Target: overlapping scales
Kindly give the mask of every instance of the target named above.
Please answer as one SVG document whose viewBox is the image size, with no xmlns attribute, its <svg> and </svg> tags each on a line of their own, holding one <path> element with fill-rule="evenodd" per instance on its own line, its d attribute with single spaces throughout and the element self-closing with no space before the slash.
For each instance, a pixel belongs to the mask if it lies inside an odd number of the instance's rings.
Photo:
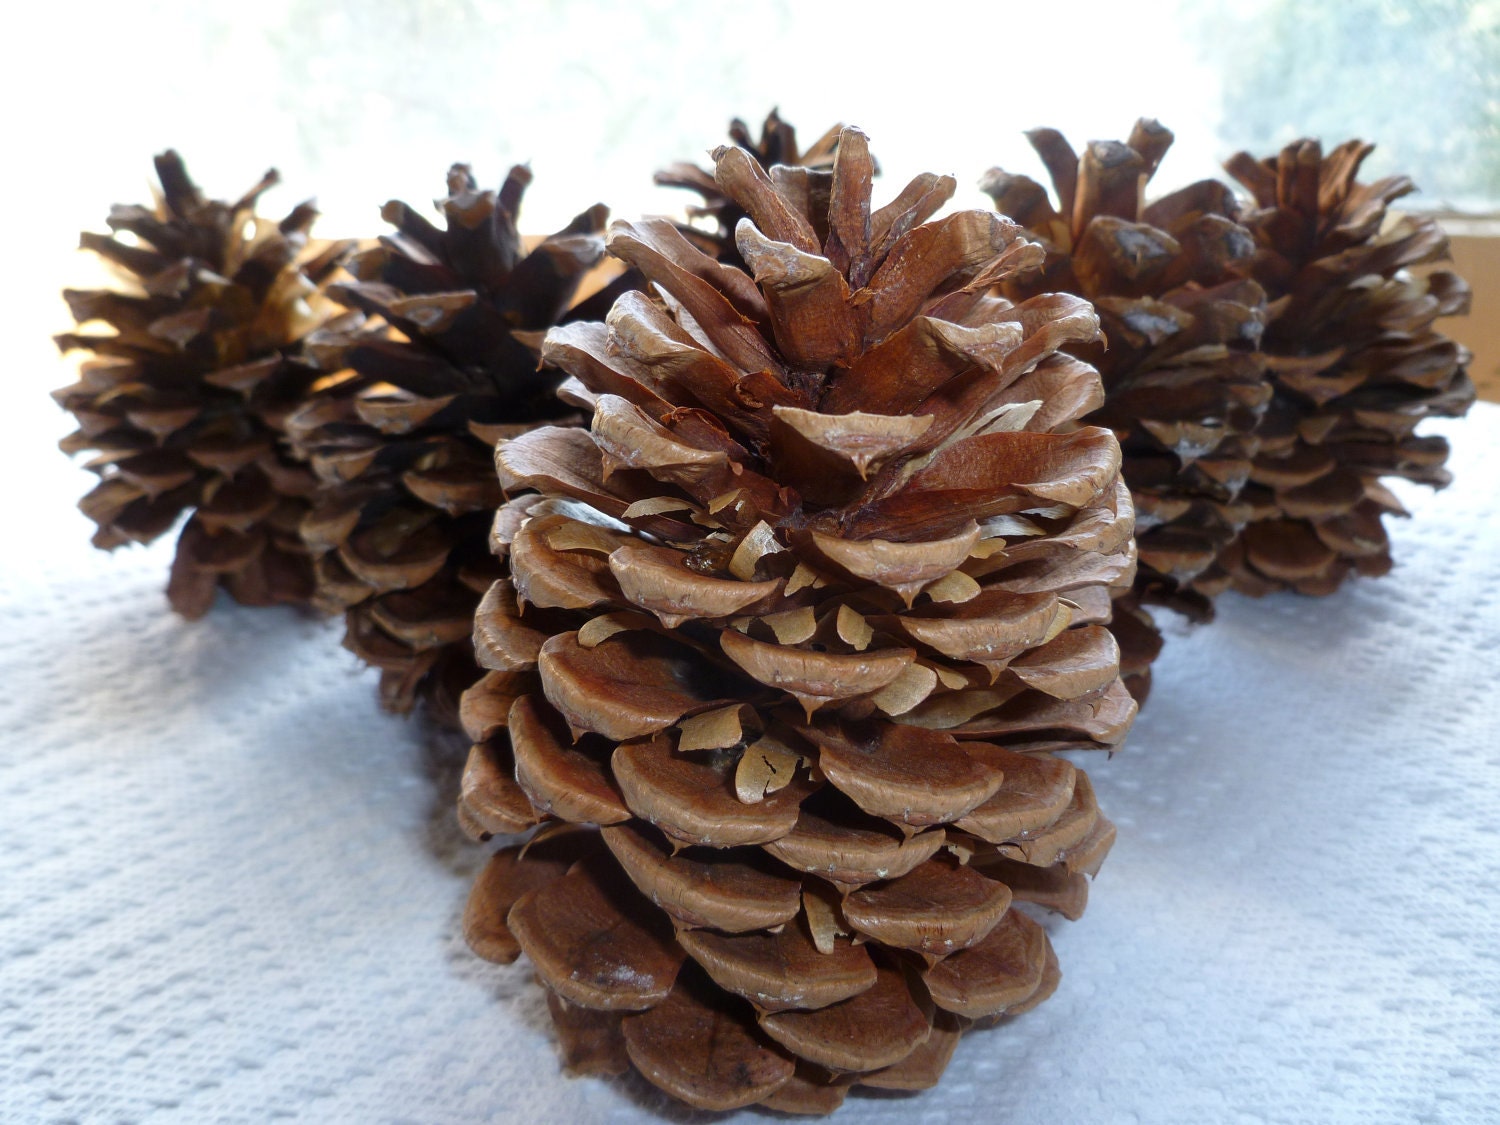
<svg viewBox="0 0 1500 1125">
<path fill-rule="evenodd" d="M 1215 572 L 1216 559 L 1234 540 L 1251 513 L 1238 499 L 1259 446 L 1255 433 L 1272 393 L 1257 348 L 1266 318 L 1265 292 L 1248 274 L 1255 247 L 1230 189 L 1214 181 L 1200 181 L 1146 204 L 1143 189 L 1170 147 L 1174 135 L 1154 120 L 1141 119 L 1126 142 L 1091 142 L 1079 155 L 1055 129 L 1037 129 L 1027 134 L 1051 174 L 1054 198 L 1028 177 L 991 169 L 981 184 L 1000 210 L 1023 225 L 1048 251 L 1043 270 L 1007 281 L 1004 292 L 1016 298 L 1052 291 L 1086 296 L 1099 312 L 1105 340 L 1072 349 L 1099 367 L 1106 400 L 1086 420 L 1113 429 L 1122 445 L 1124 475 L 1136 505 L 1140 566 L 1132 596 L 1116 608 L 1115 627 L 1132 691 L 1143 699 L 1161 638 L 1140 604 L 1166 604 L 1202 621 L 1213 611 L 1199 578 Z"/>
<path fill-rule="evenodd" d="M 1004 300 L 992 290 L 1043 256 L 1009 219 L 976 210 L 928 221 L 954 190 L 951 177 L 920 177 L 889 206 L 872 211 L 866 138 L 844 129 L 831 173 L 759 165 L 741 148 L 715 152 L 715 182 L 748 213 L 736 235 L 752 276 L 703 255 L 668 222 L 615 223 L 608 246 L 654 286 L 618 299 L 605 323 L 576 323 L 549 332 L 543 356 L 568 374 L 561 395 L 592 416 L 590 428 L 543 427 L 499 444 L 495 460 L 507 495 L 492 534 L 510 569 L 480 605 L 473 639 L 487 676 L 464 696 L 463 717 L 474 744 L 460 800 L 461 819 L 475 836 L 538 830 L 526 846 L 501 849 L 476 885 L 465 921 L 470 944 L 496 961 L 526 953 L 544 983 L 569 1066 L 611 1074 L 632 1066 L 671 1095 L 708 1110 L 755 1104 L 797 1112 L 830 1112 L 851 1085 L 916 1090 L 936 1083 L 963 1028 L 1041 1003 L 1059 977 L 1046 932 L 1020 902 L 1077 915 L 1113 837 L 1085 775 L 1057 752 L 1118 745 L 1135 713 L 1108 628 L 1112 591 L 1134 577 L 1133 512 L 1112 433 L 1077 423 L 1103 400 L 1096 372 L 1061 349 L 1097 337 L 1097 317 L 1081 297 Z"/>
<path fill-rule="evenodd" d="M 1253 194 L 1257 207 L 1243 219 L 1256 238 L 1252 274 L 1273 300 L 1263 348 L 1276 394 L 1259 432 L 1260 448 L 1242 497 L 1253 519 L 1240 538 L 1222 554 L 1215 581 L 1253 596 L 1288 587 L 1308 594 L 1331 594 L 1349 574 L 1384 575 L 1392 564 L 1383 518 L 1407 513 L 1381 479 L 1396 476 L 1442 488 L 1448 481 L 1446 440 L 1415 434 L 1424 417 L 1462 415 L 1474 401 L 1466 349 L 1433 328 L 1436 318 L 1468 312 L 1469 286 L 1452 271 L 1437 269 L 1417 277 L 1410 268 L 1448 259 L 1448 241 L 1431 217 L 1411 215 L 1390 219 L 1387 205 L 1414 189 L 1404 175 L 1362 185 L 1355 177 L 1373 145 L 1351 140 L 1325 154 L 1316 140 L 1301 140 L 1260 161 L 1242 152 L 1225 166 Z"/>
<path fill-rule="evenodd" d="M 688 162 L 677 162 L 655 173 L 654 182 L 660 186 L 688 189 L 696 193 L 702 202 L 688 208 L 688 215 L 694 222 L 679 228 L 687 238 L 716 259 L 737 266 L 745 266 L 736 244 L 736 228 L 745 211 L 718 183 L 712 170 Z M 746 151 L 766 170 L 777 165 L 799 166 L 825 173 L 831 167 L 842 125 L 833 125 L 808 147 L 800 148 L 795 128 L 772 109 L 763 122 L 758 140 L 752 136 L 749 126 L 739 118 L 732 119 L 728 132 L 732 143 Z"/>
<path fill-rule="evenodd" d="M 154 541 L 186 514 L 166 592 L 175 611 L 192 619 L 206 613 L 219 587 L 245 605 L 306 604 L 312 593 L 311 565 L 297 531 L 316 481 L 289 454 L 282 433 L 284 417 L 317 374 L 294 354 L 300 342 L 333 311 L 320 292 L 349 248 L 344 244 L 309 244 L 308 232 L 318 212 L 305 202 L 278 223 L 255 216 L 257 198 L 279 180 L 273 169 L 235 203 L 206 199 L 175 152 L 167 151 L 154 160 L 161 187 L 155 206 L 115 206 L 107 219 L 112 235 L 84 233 L 80 244 L 111 266 L 122 284 L 114 288 L 63 292 L 79 329 L 56 337 L 60 349 L 91 351 L 76 382 L 53 395 L 77 419 L 79 428 L 60 443 L 66 453 L 91 452 L 88 464 L 101 481 L 78 505 L 98 527 L 93 542 L 102 549 Z"/>
<path fill-rule="evenodd" d="M 532 176 L 525 167 L 514 167 L 499 191 L 480 190 L 467 166 L 455 164 L 448 176 L 449 195 L 438 203 L 447 225 L 438 228 L 401 202 L 388 203 L 381 214 L 397 231 L 351 258 L 352 278 L 331 292 L 350 311 L 315 335 L 308 348 L 326 374 L 289 423 L 291 434 L 321 483 L 318 498 L 301 531 L 317 562 L 317 602 L 327 610 L 346 614 L 346 645 L 382 672 L 381 699 L 392 710 L 407 712 L 420 697 L 432 702 L 439 717 L 453 714 L 458 694 L 478 676 L 469 642 L 474 608 L 499 571 L 486 543 L 491 515 L 500 498 L 491 460 L 494 440 L 571 412 L 554 394 L 558 373 L 538 371 L 535 349 L 541 331 L 567 317 L 584 275 L 602 259 L 606 208 L 596 205 L 527 253 L 515 225 L 521 197 Z"/>
</svg>

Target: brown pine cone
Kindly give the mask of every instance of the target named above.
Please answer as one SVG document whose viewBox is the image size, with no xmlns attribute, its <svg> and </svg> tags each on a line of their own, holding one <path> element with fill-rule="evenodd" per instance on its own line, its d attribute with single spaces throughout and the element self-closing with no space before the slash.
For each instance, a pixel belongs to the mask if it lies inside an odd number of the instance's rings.
<svg viewBox="0 0 1500 1125">
<path fill-rule="evenodd" d="M 590 315 L 591 303 L 570 309 L 584 278 L 602 259 L 607 208 L 597 204 L 526 254 L 515 222 L 531 173 L 514 166 L 499 191 L 480 190 L 467 165 L 455 165 L 448 174 L 449 195 L 438 203 L 447 223 L 440 229 L 400 202 L 387 203 L 381 214 L 397 231 L 350 258 L 353 281 L 331 287 L 330 295 L 351 310 L 309 340 L 309 352 L 328 374 L 289 422 L 289 433 L 321 483 L 314 509 L 302 523 L 304 538 L 317 559 L 317 600 L 324 609 L 346 614 L 346 646 L 381 671 L 381 702 L 401 714 L 425 697 L 438 718 L 455 717 L 458 695 L 479 676 L 470 645 L 474 608 L 500 571 L 488 545 L 489 523 L 500 496 L 491 458 L 495 439 L 577 411 L 555 397 L 561 372 L 538 369 L 536 350 L 542 330 L 576 315 Z M 604 309 L 616 290 L 608 287 L 598 298 Z"/>
<path fill-rule="evenodd" d="M 1250 513 L 1237 499 L 1257 450 L 1255 431 L 1272 393 L 1257 350 L 1266 315 L 1265 294 L 1257 282 L 1245 280 L 1255 248 L 1229 187 L 1203 180 L 1146 204 L 1143 190 L 1175 138 L 1155 120 L 1140 119 L 1126 142 L 1091 142 L 1079 156 L 1056 129 L 1036 129 L 1027 134 L 1053 179 L 1055 205 L 1041 184 L 993 168 L 980 183 L 1001 211 L 1022 224 L 1048 251 L 1043 270 L 1007 280 L 1004 291 L 1016 299 L 1054 290 L 1087 297 L 1098 310 L 1106 341 L 1071 348 L 1099 368 L 1106 400 L 1086 421 L 1113 429 L 1121 444 L 1124 475 L 1136 504 L 1140 565 L 1134 588 L 1113 622 L 1132 693 L 1144 700 L 1161 638 L 1142 603 L 1164 604 L 1200 621 L 1212 617 L 1212 604 L 1197 582 L 1235 538 Z"/>
<path fill-rule="evenodd" d="M 349 248 L 347 244 L 309 244 L 308 232 L 318 212 L 305 202 L 277 224 L 253 214 L 258 197 L 279 180 L 274 169 L 235 203 L 205 199 L 175 151 L 154 158 L 162 190 L 154 207 L 117 205 L 106 220 L 114 235 L 83 233 L 80 246 L 99 255 L 121 277 L 121 288 L 63 291 L 80 330 L 56 337 L 59 348 L 89 350 L 77 383 L 54 392 L 57 402 L 77 417 L 79 429 L 60 443 L 66 453 L 94 451 L 88 465 L 102 480 L 78 505 L 97 526 L 94 545 L 110 550 L 129 542 L 151 543 L 189 513 L 179 538 L 167 592 L 172 607 L 186 618 L 206 614 L 219 586 L 245 605 L 306 604 L 312 593 L 311 564 L 297 532 L 315 481 L 289 454 L 282 437 L 283 418 L 317 374 L 293 352 L 330 313 L 320 291 Z M 84 331 L 90 322 L 102 322 L 110 332 Z"/>
<path fill-rule="evenodd" d="M 1387 205 L 1414 189 L 1404 175 L 1362 185 L 1355 178 L 1372 145 L 1350 140 L 1324 156 L 1318 140 L 1302 140 L 1261 161 L 1241 152 L 1225 166 L 1253 194 L 1258 207 L 1242 219 L 1256 239 L 1252 273 L 1274 303 L 1262 344 L 1276 395 L 1259 431 L 1260 449 L 1243 495 L 1254 520 L 1223 554 L 1212 583 L 1255 595 L 1286 587 L 1308 594 L 1331 594 L 1349 574 L 1382 575 L 1393 565 L 1382 517 L 1406 512 L 1381 480 L 1392 475 L 1442 488 L 1448 481 L 1446 440 L 1415 435 L 1417 423 L 1428 416 L 1461 416 L 1475 400 L 1464 347 L 1433 329 L 1436 318 L 1468 312 L 1469 291 L 1465 281 L 1446 269 L 1414 277 L 1408 267 L 1448 259 L 1448 241 L 1432 218 L 1408 215 L 1388 222 Z"/>
<path fill-rule="evenodd" d="M 666 220 L 614 224 L 608 246 L 656 287 L 620 297 L 605 324 L 579 323 L 549 332 L 543 355 L 570 375 L 563 393 L 593 410 L 591 429 L 544 427 L 500 444 L 495 458 L 505 491 L 535 490 L 500 509 L 494 539 L 508 551 L 511 577 L 492 586 L 476 618 L 476 655 L 490 673 L 464 696 L 464 723 L 474 742 L 460 800 L 460 819 L 475 837 L 546 826 L 526 847 L 501 849 L 476 884 L 465 920 L 468 940 L 484 956 L 505 962 L 525 951 L 546 987 L 569 1067 L 606 1073 L 632 1066 L 671 1096 L 714 1111 L 755 1103 L 790 1112 L 828 1113 L 851 1085 L 910 1090 L 935 1084 L 964 1028 L 1040 1004 L 1060 975 L 1046 933 L 1023 903 L 1077 916 L 1114 835 L 1085 776 L 1057 752 L 1118 745 L 1135 713 L 1109 629 L 1110 589 L 1134 577 L 1133 514 L 1114 435 L 1076 422 L 1103 401 L 1097 373 L 1060 348 L 1096 338 L 1099 323 L 1085 299 L 1047 294 L 1016 304 L 990 291 L 1044 255 L 1007 218 L 976 210 L 926 222 L 954 192 L 952 177 L 920 176 L 888 207 L 870 210 L 871 163 L 863 134 L 845 128 L 832 171 L 770 178 L 743 148 L 716 151 L 716 183 L 748 213 L 736 235 L 753 277 L 700 253 Z"/>
</svg>

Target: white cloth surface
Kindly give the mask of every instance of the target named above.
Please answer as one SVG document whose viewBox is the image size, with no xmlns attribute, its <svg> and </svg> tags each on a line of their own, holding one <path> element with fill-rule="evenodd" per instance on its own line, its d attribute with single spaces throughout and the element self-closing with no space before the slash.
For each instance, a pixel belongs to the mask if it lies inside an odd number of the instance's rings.
<svg viewBox="0 0 1500 1125">
<path fill-rule="evenodd" d="M 569 1079 L 559 1071 L 540 994 L 524 964 L 498 968 L 472 958 L 457 931 L 468 878 L 483 852 L 460 842 L 449 817 L 455 751 L 417 724 L 378 714 L 372 677 L 339 647 L 335 624 L 222 603 L 201 623 L 174 620 L 161 597 L 171 544 L 104 555 L 88 547 L 86 522 L 70 509 L 86 477 L 43 448 L 64 426 L 41 400 L 16 415 L 6 479 L 14 497 L 0 605 L 0 1123 L 333 1123 L 626 1122 L 691 1118 L 635 1083 Z M 1065 976 L 1057 996 L 1031 1014 L 964 1039 L 940 1089 L 912 1098 L 851 1097 L 835 1121 L 1128 1123 L 1481 1122 L 1500 1120 L 1499 744 L 1493 718 L 1500 654 L 1500 408 L 1480 405 L 1467 421 L 1433 428 L 1452 435 L 1457 484 L 1440 494 L 1402 490 L 1417 518 L 1390 523 L 1399 565 L 1388 579 L 1356 581 L 1331 599 L 1224 597 L 1216 624 L 1190 631 L 1173 623 L 1153 695 L 1124 753 L 1089 760 L 1102 803 L 1121 831 L 1082 921 L 1053 927 Z"/>
</svg>

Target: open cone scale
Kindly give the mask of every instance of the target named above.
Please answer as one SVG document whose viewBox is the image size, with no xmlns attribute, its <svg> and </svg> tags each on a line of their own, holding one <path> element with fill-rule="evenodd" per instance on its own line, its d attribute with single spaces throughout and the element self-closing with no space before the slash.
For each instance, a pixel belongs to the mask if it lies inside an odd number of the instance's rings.
<svg viewBox="0 0 1500 1125">
<path fill-rule="evenodd" d="M 1006 300 L 991 290 L 1044 257 L 1010 220 L 975 210 L 928 221 L 955 189 L 951 177 L 921 176 L 884 209 L 870 208 L 872 165 L 862 133 L 843 130 L 831 172 L 761 165 L 739 147 L 715 152 L 715 183 L 747 213 L 735 234 L 752 275 L 712 260 L 665 220 L 614 224 L 608 247 L 654 286 L 619 298 L 605 323 L 575 323 L 549 333 L 542 354 L 568 374 L 560 394 L 593 417 L 589 428 L 544 427 L 499 443 L 495 461 L 510 502 L 497 513 L 492 539 L 511 569 L 487 594 L 475 623 L 476 656 L 490 672 L 463 697 L 463 718 L 474 743 L 460 801 L 460 818 L 475 836 L 541 829 L 529 844 L 500 850 L 475 886 L 465 924 L 473 948 L 502 962 L 524 951 L 547 988 L 565 1057 L 575 1070 L 615 1072 L 629 1065 L 676 1098 L 709 1110 L 757 1104 L 795 1112 L 829 1112 L 852 1084 L 913 1090 L 935 1084 L 963 1028 L 1041 1003 L 1059 980 L 1049 941 L 1024 902 L 1076 916 L 1114 835 L 1084 774 L 1058 752 L 1118 745 L 1135 713 L 1108 628 L 1112 591 L 1134 578 L 1133 513 L 1113 433 L 1077 423 L 1103 401 L 1096 371 L 1060 349 L 1095 339 L 1099 323 L 1087 300 L 1061 294 Z"/>
<path fill-rule="evenodd" d="M 743 267 L 745 263 L 736 245 L 736 226 L 746 212 L 718 183 L 712 171 L 687 162 L 678 162 L 656 172 L 653 181 L 660 186 L 688 189 L 698 194 L 702 202 L 687 209 L 691 223 L 678 226 L 681 232 L 704 251 L 722 262 Z M 749 126 L 739 118 L 732 119 L 728 131 L 732 143 L 750 154 L 764 170 L 778 165 L 803 167 L 826 172 L 832 165 L 842 125 L 834 125 L 808 146 L 800 148 L 795 127 L 773 108 L 763 122 L 758 139 L 752 136 Z"/>
</svg>

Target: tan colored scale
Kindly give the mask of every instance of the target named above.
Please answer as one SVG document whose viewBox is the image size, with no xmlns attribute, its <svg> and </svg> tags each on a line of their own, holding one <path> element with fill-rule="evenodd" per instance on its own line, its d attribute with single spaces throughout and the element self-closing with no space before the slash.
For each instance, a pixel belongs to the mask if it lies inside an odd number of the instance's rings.
<svg viewBox="0 0 1500 1125">
<path fill-rule="evenodd" d="M 836 124 L 807 146 L 799 141 L 795 127 L 772 109 L 764 120 L 757 138 L 740 117 L 730 121 L 729 138 L 766 169 L 779 168 L 781 177 L 796 182 L 804 194 L 813 182 L 827 192 L 827 176 L 803 177 L 803 170 L 826 171 L 832 164 L 842 126 Z M 717 180 L 713 170 L 678 161 L 655 173 L 654 182 L 661 186 L 687 189 L 697 194 L 702 201 L 686 209 L 691 223 L 683 227 L 684 234 L 708 254 L 724 262 L 743 266 L 736 244 L 736 226 L 745 211 Z"/>
</svg>

